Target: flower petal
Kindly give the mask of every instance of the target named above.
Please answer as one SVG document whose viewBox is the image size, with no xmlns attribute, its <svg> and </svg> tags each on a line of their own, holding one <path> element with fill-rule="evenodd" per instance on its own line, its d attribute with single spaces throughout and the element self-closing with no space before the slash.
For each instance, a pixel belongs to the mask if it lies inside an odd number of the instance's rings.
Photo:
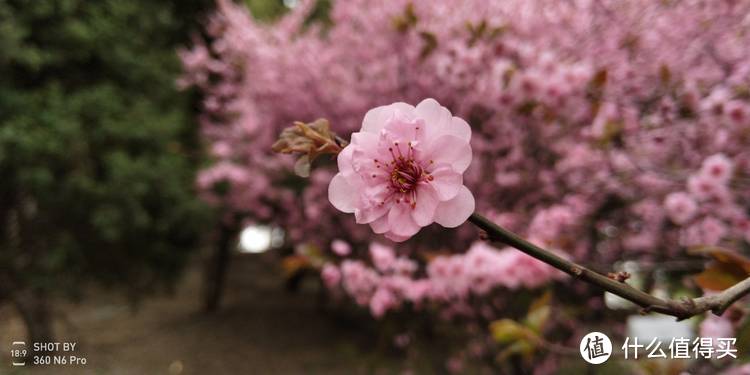
<svg viewBox="0 0 750 375">
<path fill-rule="evenodd" d="M 377 134 L 386 124 L 387 120 L 391 118 L 395 113 L 397 111 L 407 114 L 411 114 L 414 110 L 414 107 L 406 103 L 401 102 L 397 102 L 392 104 L 378 107 L 372 109 L 367 112 L 363 120 L 361 131 L 364 132 L 373 133 Z"/>
<path fill-rule="evenodd" d="M 411 215 L 417 225 L 423 227 L 433 223 L 436 209 L 440 201 L 434 187 L 429 184 L 425 184 L 418 187 L 415 207 L 411 211 Z"/>
<path fill-rule="evenodd" d="M 378 234 L 382 234 L 387 232 L 391 229 L 390 228 L 388 224 L 388 217 L 387 215 L 383 215 L 378 219 L 369 223 L 369 224 L 374 232 L 374 233 Z"/>
<path fill-rule="evenodd" d="M 352 145 L 348 145 L 338 154 L 337 161 L 340 175 L 344 177 L 351 188 L 356 191 L 360 190 L 363 183 L 361 176 L 357 172 L 354 163 L 356 150 L 356 146 Z"/>
<path fill-rule="evenodd" d="M 434 179 L 429 183 L 434 189 L 440 201 L 446 201 L 455 197 L 463 184 L 463 177 L 461 173 L 454 171 L 452 167 L 447 164 L 442 164 L 435 168 L 430 173 Z"/>
<path fill-rule="evenodd" d="M 353 145 L 359 146 L 359 148 L 366 150 L 377 148 L 379 139 L 379 135 L 377 134 L 366 132 L 354 132 L 351 136 L 351 141 Z"/>
<path fill-rule="evenodd" d="M 471 162 L 472 158 L 472 151 L 469 143 L 453 135 L 443 135 L 433 140 L 425 149 L 424 154 L 419 157 L 425 161 L 429 160 L 436 164 L 447 163 L 453 168 L 455 172 L 462 173 L 467 169 Z"/>
<path fill-rule="evenodd" d="M 392 232 L 388 232 L 384 234 L 385 237 L 395 242 L 403 242 L 410 238 L 412 236 L 403 236 L 397 235 Z"/>
<path fill-rule="evenodd" d="M 419 103 L 416 107 L 415 112 L 416 116 L 424 120 L 425 122 L 426 138 L 429 139 L 437 137 L 446 134 L 447 130 L 451 124 L 452 116 L 449 110 L 441 105 L 434 99 L 428 98 Z"/>
<path fill-rule="evenodd" d="M 358 196 L 357 190 L 352 187 L 342 173 L 339 173 L 334 176 L 329 185 L 328 194 L 329 199 L 333 206 L 343 212 L 350 213 L 354 212 Z"/>
<path fill-rule="evenodd" d="M 425 122 L 422 118 L 412 119 L 397 117 L 391 118 L 381 132 L 381 141 L 383 141 L 389 146 L 393 145 L 394 142 L 402 143 L 404 148 L 402 151 L 407 151 L 406 146 L 410 141 L 414 146 L 425 139 Z"/>
<path fill-rule="evenodd" d="M 361 224 L 367 224 L 372 222 L 386 215 L 388 209 L 387 205 L 380 205 L 373 202 L 363 203 L 361 202 L 363 207 L 355 208 L 354 212 L 355 218 L 356 223 Z"/>
<path fill-rule="evenodd" d="M 451 124 L 448 129 L 448 134 L 454 135 L 468 142 L 470 141 L 471 137 L 471 127 L 466 121 L 459 117 L 453 116 Z"/>
<path fill-rule="evenodd" d="M 351 160 L 353 170 L 360 174 L 364 177 L 369 176 L 374 172 L 378 172 L 376 165 L 375 160 L 379 160 L 382 162 L 390 158 L 390 154 L 382 152 L 388 149 L 380 146 L 380 137 L 376 134 L 361 132 L 354 132 L 351 137 L 352 143 L 347 147 L 352 147 Z M 341 171 L 341 164 L 339 168 Z"/>
<path fill-rule="evenodd" d="M 435 222 L 445 227 L 451 228 L 456 227 L 465 222 L 474 211 L 475 207 L 475 201 L 471 192 L 464 186 L 462 186 L 455 198 L 454 198 L 449 201 L 440 203 L 435 214 Z"/>
<path fill-rule="evenodd" d="M 348 145 L 339 153 L 337 157 L 337 161 L 339 172 L 346 175 L 350 174 L 354 172 L 352 164 L 352 160 L 353 154 L 355 147 L 354 145 Z"/>
<path fill-rule="evenodd" d="M 409 204 L 403 203 L 394 204 L 391 208 L 388 214 L 388 219 L 391 230 L 395 235 L 402 236 L 412 236 L 418 232 L 421 227 L 417 224 L 411 216 L 411 207 Z"/>
</svg>

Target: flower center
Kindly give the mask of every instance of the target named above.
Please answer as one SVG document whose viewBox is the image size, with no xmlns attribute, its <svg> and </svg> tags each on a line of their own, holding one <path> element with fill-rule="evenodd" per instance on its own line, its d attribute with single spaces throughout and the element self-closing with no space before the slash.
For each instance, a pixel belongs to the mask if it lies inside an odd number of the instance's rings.
<svg viewBox="0 0 750 375">
<path fill-rule="evenodd" d="M 422 167 L 412 159 L 406 159 L 402 157 L 394 159 L 395 163 L 391 172 L 390 177 L 391 186 L 396 190 L 402 193 L 408 193 L 414 190 L 420 181 L 424 179 L 426 175 Z"/>
<path fill-rule="evenodd" d="M 389 188 L 391 192 L 385 200 L 379 204 L 384 204 L 387 200 L 395 198 L 395 203 L 404 203 L 409 204 L 412 208 L 416 207 L 417 192 L 416 191 L 418 185 L 423 182 L 428 183 L 434 179 L 432 175 L 422 167 L 421 163 L 415 159 L 412 143 L 408 141 L 408 150 L 405 156 L 401 150 L 398 142 L 394 142 L 394 147 L 389 147 L 388 151 L 391 153 L 392 161 L 383 164 L 377 160 L 373 160 L 378 168 L 384 167 L 390 169 L 389 178 Z"/>
</svg>

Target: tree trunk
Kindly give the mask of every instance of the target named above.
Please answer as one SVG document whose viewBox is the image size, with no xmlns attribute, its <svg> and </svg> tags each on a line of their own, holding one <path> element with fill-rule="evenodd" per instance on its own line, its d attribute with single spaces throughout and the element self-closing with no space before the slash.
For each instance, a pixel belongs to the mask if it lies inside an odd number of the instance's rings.
<svg viewBox="0 0 750 375">
<path fill-rule="evenodd" d="M 47 293 L 40 289 L 32 289 L 19 292 L 14 292 L 12 298 L 15 306 L 22 318 L 25 324 L 27 332 L 27 348 L 31 349 L 34 343 L 54 342 L 54 337 L 52 313 Z"/>
<path fill-rule="evenodd" d="M 229 267 L 231 252 L 235 231 L 225 224 L 221 224 L 218 230 L 215 246 L 213 253 L 207 264 L 204 281 L 204 312 L 209 313 L 217 311 L 220 305 L 223 294 L 226 279 Z"/>
</svg>

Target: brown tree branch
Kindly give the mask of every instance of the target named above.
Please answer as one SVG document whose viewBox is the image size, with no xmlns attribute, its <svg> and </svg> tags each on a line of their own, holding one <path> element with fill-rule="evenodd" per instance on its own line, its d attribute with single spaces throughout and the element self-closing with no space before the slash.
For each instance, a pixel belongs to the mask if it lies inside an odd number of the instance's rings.
<svg viewBox="0 0 750 375">
<path fill-rule="evenodd" d="M 665 300 L 636 289 L 624 282 L 618 281 L 556 255 L 527 241 L 519 236 L 497 225 L 481 215 L 474 213 L 467 220 L 485 232 L 488 240 L 500 242 L 513 247 L 570 275 L 581 280 L 597 286 L 632 302 L 642 307 L 644 312 L 656 312 L 673 316 L 681 320 L 709 311 L 720 316 L 729 306 L 750 292 L 750 278 L 744 280 L 718 294 L 691 299 L 673 300 Z"/>
<path fill-rule="evenodd" d="M 687 298 L 680 300 L 662 299 L 634 288 L 626 283 L 627 275 L 623 275 L 617 279 L 606 276 L 556 255 L 527 241 L 521 237 L 499 226 L 477 213 L 473 213 L 468 220 L 484 232 L 479 234 L 485 239 L 505 243 L 570 275 L 617 295 L 642 307 L 642 312 L 656 312 L 673 316 L 681 320 L 709 311 L 719 316 L 732 304 L 750 292 L 750 277 L 717 294 L 691 299 Z M 348 144 L 345 140 L 330 131 L 328 122 L 322 119 L 310 124 L 295 123 L 295 126 L 284 131 L 273 147 L 275 151 L 285 153 L 299 153 L 303 150 L 313 157 L 321 153 L 337 154 Z"/>
</svg>

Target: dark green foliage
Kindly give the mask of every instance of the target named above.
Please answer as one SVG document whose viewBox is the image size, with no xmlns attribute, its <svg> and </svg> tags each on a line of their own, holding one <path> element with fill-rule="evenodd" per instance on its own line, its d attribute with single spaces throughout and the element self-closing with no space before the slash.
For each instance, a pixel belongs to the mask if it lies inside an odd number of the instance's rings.
<svg viewBox="0 0 750 375">
<path fill-rule="evenodd" d="M 289 10 L 285 4 L 284 0 L 243 0 L 238 2 L 244 3 L 250 11 L 254 18 L 262 21 L 273 22 Z M 332 6 L 331 0 L 317 0 L 311 12 L 307 21 L 320 21 L 325 24 L 330 22 L 329 17 L 330 10 Z"/>
<path fill-rule="evenodd" d="M 197 157 L 196 129 L 189 98 L 174 87 L 180 68 L 175 49 L 187 40 L 191 30 L 195 30 L 210 1 L 106 0 L 0 0 L 0 193 L 0 292 L 13 293 L 13 289 L 33 288 L 75 295 L 86 282 L 94 281 L 109 286 L 122 286 L 133 297 L 174 281 L 192 249 L 196 248 L 201 231 L 207 231 L 206 211 L 194 196 L 193 181 Z"/>
<path fill-rule="evenodd" d="M 287 10 L 284 4 L 283 0 L 243 0 L 243 1 L 252 14 L 257 19 L 270 21 L 277 18 L 286 12 Z"/>
</svg>

